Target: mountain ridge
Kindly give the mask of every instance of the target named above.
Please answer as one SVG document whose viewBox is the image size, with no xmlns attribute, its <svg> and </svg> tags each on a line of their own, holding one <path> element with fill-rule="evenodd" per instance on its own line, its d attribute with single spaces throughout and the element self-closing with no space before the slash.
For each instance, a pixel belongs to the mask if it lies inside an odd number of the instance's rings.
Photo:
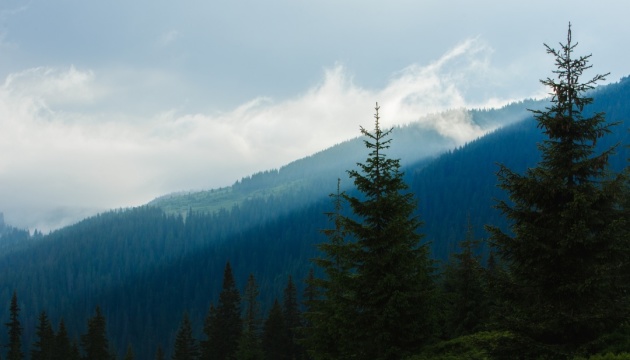
<svg viewBox="0 0 630 360">
<path fill-rule="evenodd" d="M 299 289 L 303 288 L 302 280 L 311 267 L 310 259 L 318 256 L 315 245 L 326 240 L 319 230 L 329 226 L 324 213 L 332 209 L 327 195 L 335 190 L 337 179 L 319 169 L 301 173 L 306 167 L 299 163 L 287 169 L 271 171 L 239 181 L 235 189 L 244 191 L 265 189 L 288 177 L 295 180 L 315 172 L 321 175 L 316 191 L 300 184 L 295 192 L 280 191 L 262 196 L 247 197 L 231 208 L 223 207 L 215 211 L 192 211 L 192 206 L 170 214 L 153 205 L 111 211 L 92 217 L 0 253 L 0 281 L 8 285 L 0 290 L 0 301 L 8 304 L 12 290 L 16 289 L 24 311 L 25 339 L 33 339 L 38 312 L 45 309 L 55 325 L 63 316 L 72 338 L 76 338 L 85 331 L 85 321 L 99 304 L 107 318 L 113 346 L 121 352 L 131 341 L 137 354 L 152 354 L 158 342 L 168 350 L 183 311 L 190 313 L 197 333 L 210 304 L 217 299 L 225 263 L 230 260 L 238 286 L 242 287 L 248 274 L 253 273 L 259 283 L 263 308 L 267 309 L 275 297 L 279 297 L 289 275 L 293 276 Z M 505 196 L 496 186 L 497 161 L 517 171 L 523 171 L 539 160 L 534 145 L 543 137 L 531 116 L 428 160 L 422 159 L 404 165 L 405 177 L 419 204 L 418 215 L 425 225 L 419 230 L 426 235 L 435 259 L 445 259 L 464 236 L 468 217 L 477 236 L 483 238 L 483 224 L 504 225 L 505 221 L 492 207 L 494 198 Z M 628 130 L 630 111 L 630 80 L 597 90 L 592 111 L 606 110 L 610 121 L 622 120 L 612 137 L 599 145 L 604 147 L 616 143 L 630 144 Z M 627 166 L 628 148 L 620 148 L 612 166 L 616 169 Z M 496 110 L 478 110 L 480 116 L 502 117 Z M 354 168 L 355 163 L 348 163 L 339 172 Z M 519 113 L 526 112 L 527 103 L 521 103 Z M 6 321 L 7 313 L 0 313 L 0 321 Z M 359 162 L 368 155 L 364 147 Z"/>
</svg>

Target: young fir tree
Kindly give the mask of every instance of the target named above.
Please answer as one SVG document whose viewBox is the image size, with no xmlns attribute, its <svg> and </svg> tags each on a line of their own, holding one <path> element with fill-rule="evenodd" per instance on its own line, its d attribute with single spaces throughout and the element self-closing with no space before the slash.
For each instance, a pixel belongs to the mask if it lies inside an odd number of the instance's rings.
<svg viewBox="0 0 630 360">
<path fill-rule="evenodd" d="M 311 357 L 318 359 L 343 359 L 351 356 L 350 342 L 344 335 L 352 332 L 354 328 L 352 302 L 354 296 L 350 284 L 352 280 L 352 254 L 356 245 L 345 240 L 346 235 L 343 225 L 344 218 L 342 212 L 344 203 L 343 194 L 340 189 L 340 179 L 337 179 L 337 192 L 331 195 L 334 210 L 325 214 L 332 224 L 332 228 L 321 230 L 329 238 L 328 242 L 318 244 L 318 248 L 325 256 L 312 260 L 316 265 L 324 270 L 325 278 L 315 278 L 313 270 L 309 275 L 308 288 L 311 293 L 304 298 L 308 301 L 305 316 L 308 325 L 305 335 L 305 344 Z"/>
<path fill-rule="evenodd" d="M 443 274 L 442 287 L 442 307 L 445 313 L 444 334 L 446 338 L 452 338 L 473 333 L 480 330 L 483 325 L 487 322 L 489 314 L 484 272 L 481 262 L 481 258 L 478 254 L 480 242 L 474 238 L 474 232 L 469 219 L 465 241 L 460 242 L 460 251 L 452 254 Z"/>
<path fill-rule="evenodd" d="M 398 159 L 389 159 L 385 153 L 389 147 L 391 130 L 383 131 L 380 126 L 379 108 L 377 103 L 373 133 L 361 128 L 361 133 L 367 138 L 364 142 L 370 153 L 365 163 L 358 163 L 359 169 L 348 172 L 361 196 L 341 195 L 350 206 L 354 216 L 341 216 L 341 229 L 339 235 L 350 237 L 349 241 L 339 242 L 339 248 L 327 253 L 334 259 L 339 258 L 343 267 L 351 266 L 340 278 L 342 282 L 341 293 L 337 299 L 323 299 L 324 302 L 341 301 L 331 306 L 339 306 L 344 309 L 343 322 L 350 321 L 350 328 L 343 324 L 338 335 L 343 351 L 357 359 L 399 359 L 414 353 L 434 334 L 432 304 L 433 300 L 432 265 L 428 257 L 428 247 L 421 243 L 422 236 L 417 231 L 421 223 L 414 214 L 417 206 L 412 193 L 408 193 Z"/>
<path fill-rule="evenodd" d="M 196 340 L 193 335 L 192 326 L 188 314 L 185 312 L 181 323 L 176 335 L 173 355 L 172 356 L 172 360 L 197 360 L 199 356 L 199 349 Z"/>
<path fill-rule="evenodd" d="M 39 318 L 39 322 L 36 331 L 36 338 L 31 351 L 31 360 L 52 360 L 55 352 L 55 335 L 51 324 L 45 311 L 41 311 Z"/>
<path fill-rule="evenodd" d="M 53 360 L 79 360 L 80 356 L 79 355 L 78 348 L 75 348 L 69 338 L 63 319 L 59 323 L 57 334 L 55 335 L 54 342 Z"/>
<path fill-rule="evenodd" d="M 301 314 L 297 298 L 297 290 L 291 276 L 289 274 L 287 284 L 284 290 L 284 294 L 282 306 L 283 310 L 283 315 L 289 340 L 289 351 L 288 355 L 290 359 L 302 359 L 303 350 L 300 344 L 300 330 L 302 326 Z"/>
<path fill-rule="evenodd" d="M 108 338 L 106 332 L 106 322 L 105 318 L 101 312 L 100 307 L 97 306 L 95 310 L 95 315 L 88 320 L 88 332 L 81 337 L 81 343 L 86 359 L 95 360 L 110 360 L 111 357 Z"/>
<path fill-rule="evenodd" d="M 302 346 L 304 358 L 309 360 L 313 358 L 310 353 L 310 351 L 313 347 L 313 323 L 309 314 L 313 314 L 317 303 L 320 298 L 315 276 L 314 269 L 310 267 L 305 283 L 305 287 L 303 292 L 302 303 L 304 308 L 303 319 L 303 325 L 299 333 L 301 338 L 300 345 Z"/>
<path fill-rule="evenodd" d="M 240 339 L 236 358 L 239 360 L 262 360 L 263 356 L 260 343 L 260 327 L 261 323 L 260 312 L 260 305 L 258 301 L 259 291 L 258 286 L 252 273 L 250 274 L 243 295 L 244 313 L 243 326 L 243 332 Z"/>
<path fill-rule="evenodd" d="M 206 334 L 208 338 L 205 344 L 203 352 L 206 359 L 213 358 L 211 359 L 226 360 L 235 359 L 238 346 L 242 331 L 241 306 L 241 301 L 240 294 L 236 285 L 229 261 L 225 267 L 222 290 L 219 296 L 219 299 L 214 316 L 209 315 L 206 323 L 208 331 Z"/>
<path fill-rule="evenodd" d="M 626 269 L 629 261 L 627 223 L 620 200 L 623 196 L 624 176 L 609 174 L 608 159 L 614 148 L 597 153 L 595 147 L 598 140 L 610 132 L 611 123 L 606 123 L 603 113 L 588 114 L 583 111 L 592 101 L 587 92 L 606 76 L 598 74 L 586 82 L 581 79 L 583 72 L 591 67 L 588 63 L 590 56 L 573 56 L 577 43 L 572 42 L 570 25 L 566 43 L 558 50 L 545 45 L 548 53 L 554 56 L 557 69 L 553 71 L 557 78 L 540 81 L 552 90 L 551 106 L 543 111 L 534 111 L 535 118 L 547 139 L 538 146 L 542 156 L 541 162 L 522 176 L 501 165 L 498 175 L 500 187 L 510 194 L 510 202 L 500 201 L 497 206 L 511 222 L 511 234 L 494 227 L 489 227 L 497 252 L 509 269 L 508 299 L 513 310 L 505 325 L 512 330 L 534 340 L 543 348 L 567 357 L 579 347 L 614 329 L 628 319 L 628 285 Z"/>
<path fill-rule="evenodd" d="M 203 331 L 206 337 L 206 340 L 201 340 L 200 345 L 200 360 L 209 360 L 213 358 L 212 337 L 215 332 L 219 330 L 215 329 L 216 325 L 216 318 L 217 314 L 216 309 L 211 302 L 208 313 L 204 321 Z"/>
<path fill-rule="evenodd" d="M 12 296 L 10 307 L 10 318 L 6 325 L 8 329 L 8 342 L 7 346 L 8 350 L 7 355 L 7 360 L 21 360 L 24 358 L 22 348 L 21 338 L 23 329 L 19 320 L 19 315 L 20 309 L 18 304 L 16 291 Z"/>
<path fill-rule="evenodd" d="M 289 356 L 290 349 L 289 340 L 286 329 L 286 325 L 281 305 L 276 299 L 273 304 L 268 316 L 263 325 L 262 344 L 263 355 L 265 360 L 292 360 Z"/>
</svg>

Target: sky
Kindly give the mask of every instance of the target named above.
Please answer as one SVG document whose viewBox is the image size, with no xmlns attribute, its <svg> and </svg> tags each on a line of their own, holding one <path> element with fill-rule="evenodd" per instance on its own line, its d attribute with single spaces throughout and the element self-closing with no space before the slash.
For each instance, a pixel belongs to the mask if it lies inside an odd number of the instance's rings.
<svg viewBox="0 0 630 360">
<path fill-rule="evenodd" d="M 579 0 L 478 1 L 268 0 L 167 1 L 163 0 L 105 1 L 67 0 L 0 0 L 0 209 L 9 225 L 49 231 L 100 211 L 141 205 L 170 192 L 219 188 L 255 172 L 272 169 L 359 135 L 359 126 L 371 126 L 374 104 L 379 101 L 383 125 L 390 126 L 422 120 L 425 115 L 451 109 L 497 107 L 516 100 L 546 96 L 539 79 L 552 76 L 553 58 L 545 52 L 544 42 L 556 48 L 565 40 L 570 21 L 577 54 L 593 54 L 594 74 L 610 72 L 608 83 L 630 74 L 630 25 L 627 21 L 630 3 L 624 0 L 583 1 Z M 474 129 L 459 122 L 440 129 L 461 144 L 483 134 L 484 129 Z"/>
</svg>

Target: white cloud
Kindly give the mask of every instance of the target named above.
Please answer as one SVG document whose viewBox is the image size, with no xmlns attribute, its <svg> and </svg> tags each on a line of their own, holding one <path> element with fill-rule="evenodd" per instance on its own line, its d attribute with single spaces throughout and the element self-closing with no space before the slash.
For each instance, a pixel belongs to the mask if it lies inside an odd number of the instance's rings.
<svg viewBox="0 0 630 360">
<path fill-rule="evenodd" d="M 104 89 L 100 88 L 95 81 L 95 77 L 93 71 L 81 71 L 72 66 L 68 70 L 63 70 L 45 67 L 39 67 L 8 75 L 1 87 L 7 92 L 18 98 L 28 98 L 41 103 L 44 107 L 53 106 L 73 105 L 92 102 L 96 100 L 104 94 Z"/>
<path fill-rule="evenodd" d="M 469 40 L 427 66 L 413 65 L 394 75 L 383 89 L 368 89 L 357 86 L 341 64 L 325 70 L 322 82 L 291 99 L 277 100 L 259 97 L 223 113 L 192 113 L 169 109 L 143 119 L 106 110 L 100 112 L 76 110 L 76 104 L 91 103 L 95 109 L 107 96 L 108 92 L 96 73 L 91 70 L 36 68 L 9 75 L 0 89 L 0 177 L 0 211 L 4 211 L 8 221 L 17 225 L 44 228 L 63 225 L 59 222 L 45 224 L 29 219 L 17 219 L 11 214 L 28 213 L 24 209 L 84 214 L 72 209 L 102 209 L 143 204 L 157 196 L 173 191 L 223 186 L 253 172 L 277 167 L 358 135 L 359 126 L 371 128 L 375 101 L 380 103 L 383 126 L 421 121 L 425 126 L 462 143 L 478 136 L 485 130 L 475 125 L 462 107 L 468 104 L 463 88 L 467 80 L 484 74 L 490 49 L 478 40 Z M 454 110 L 442 116 L 424 116 L 448 109 Z"/>
</svg>

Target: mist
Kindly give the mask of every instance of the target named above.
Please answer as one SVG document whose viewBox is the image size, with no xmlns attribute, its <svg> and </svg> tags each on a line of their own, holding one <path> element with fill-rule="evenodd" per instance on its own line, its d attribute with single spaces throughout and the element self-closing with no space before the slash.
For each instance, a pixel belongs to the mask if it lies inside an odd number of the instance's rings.
<svg viewBox="0 0 630 360">
<path fill-rule="evenodd" d="M 0 163 L 0 211 L 4 211 L 7 223 L 19 227 L 47 231 L 67 225 L 89 215 L 108 209 L 141 205 L 163 194 L 179 191 L 208 189 L 231 185 L 234 181 L 258 171 L 275 168 L 359 135 L 359 126 L 371 127 L 376 101 L 381 107 L 382 125 L 389 126 L 418 122 L 461 145 L 489 131 L 476 125 L 462 112 L 462 116 L 427 116 L 445 111 L 470 107 L 496 107 L 517 99 L 499 97 L 499 93 L 485 77 L 496 77 L 498 70 L 491 65 L 492 48 L 478 38 L 471 38 L 455 46 L 438 59 L 427 64 L 411 64 L 391 75 L 387 83 L 381 89 L 359 86 L 350 70 L 339 62 L 323 69 L 320 81 L 294 96 L 279 99 L 263 96 L 256 97 L 231 109 L 205 112 L 187 112 L 185 104 L 176 108 L 167 108 L 142 117 L 121 103 L 112 80 L 97 70 L 72 66 L 68 68 L 39 67 L 9 74 L 0 88 Z M 492 95 L 484 101 L 477 96 L 479 92 Z"/>
</svg>

